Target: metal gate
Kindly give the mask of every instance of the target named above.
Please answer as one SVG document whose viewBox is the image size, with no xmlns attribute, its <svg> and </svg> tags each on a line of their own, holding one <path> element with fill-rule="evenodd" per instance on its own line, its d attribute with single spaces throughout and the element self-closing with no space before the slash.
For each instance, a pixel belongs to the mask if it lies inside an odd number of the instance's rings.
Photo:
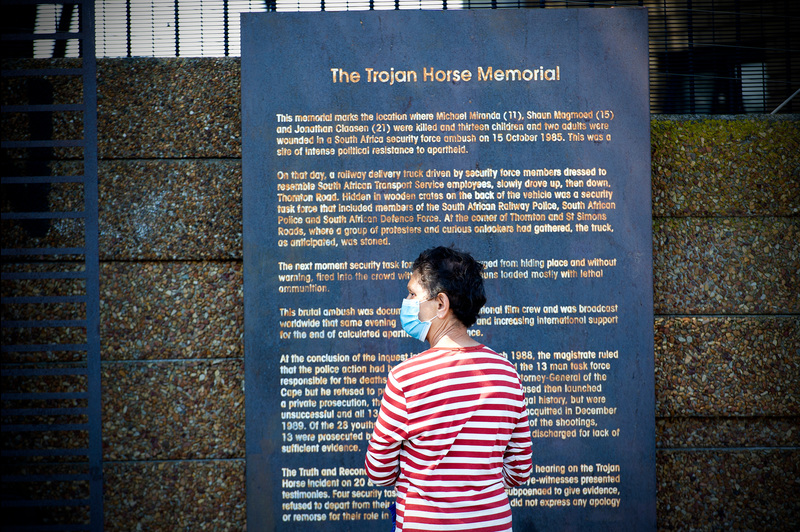
<svg viewBox="0 0 800 532">
<path fill-rule="evenodd" d="M 96 66 L 94 27 L 94 0 L 77 0 L 51 6 L 60 19 L 51 33 L 34 33 L 37 2 L 13 0 L 3 2 L 2 129 L 2 400 L 2 501 L 4 530 L 102 530 L 103 523 L 100 376 Z M 34 40 L 52 39 L 54 60 L 30 60 Z M 78 58 L 63 59 L 68 42 L 78 44 Z"/>
</svg>

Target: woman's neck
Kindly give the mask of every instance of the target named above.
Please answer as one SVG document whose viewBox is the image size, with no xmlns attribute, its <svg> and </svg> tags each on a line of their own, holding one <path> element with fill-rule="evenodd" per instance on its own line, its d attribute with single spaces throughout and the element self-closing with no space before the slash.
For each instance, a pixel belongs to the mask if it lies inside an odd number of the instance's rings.
<svg viewBox="0 0 800 532">
<path fill-rule="evenodd" d="M 431 347 L 472 347 L 482 345 L 469 336 L 467 328 L 461 322 L 454 318 L 452 318 L 434 330 L 429 334 L 429 339 Z"/>
</svg>

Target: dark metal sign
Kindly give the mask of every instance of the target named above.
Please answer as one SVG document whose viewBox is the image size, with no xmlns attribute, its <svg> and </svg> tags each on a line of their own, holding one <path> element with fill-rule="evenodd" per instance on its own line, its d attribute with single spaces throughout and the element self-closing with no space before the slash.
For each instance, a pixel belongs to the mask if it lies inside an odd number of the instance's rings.
<svg viewBox="0 0 800 532">
<path fill-rule="evenodd" d="M 484 262 L 488 302 L 472 335 L 517 364 L 528 397 L 535 466 L 530 483 L 508 491 L 517 529 L 655 529 L 652 276 L 646 11 L 642 9 L 289 14 L 243 16 L 242 76 L 248 528 L 261 530 L 355 530 L 387 528 L 392 491 L 368 484 L 363 469 L 364 455 L 390 367 L 426 347 L 401 332 L 398 315 L 412 260 L 426 247 L 454 244 Z"/>
</svg>

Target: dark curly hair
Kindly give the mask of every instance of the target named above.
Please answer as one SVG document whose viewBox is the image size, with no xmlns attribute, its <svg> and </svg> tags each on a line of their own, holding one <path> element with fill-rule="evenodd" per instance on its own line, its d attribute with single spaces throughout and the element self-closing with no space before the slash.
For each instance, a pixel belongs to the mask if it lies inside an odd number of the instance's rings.
<svg viewBox="0 0 800 532">
<path fill-rule="evenodd" d="M 450 306 L 458 320 L 468 328 L 477 321 L 480 310 L 486 302 L 482 275 L 483 265 L 475 260 L 470 254 L 456 250 L 450 247 L 441 246 L 424 250 L 414 262 L 413 273 L 418 274 L 420 279 L 420 283 L 428 292 L 429 297 L 433 297 L 440 293 L 445 293 L 449 298 Z"/>
</svg>

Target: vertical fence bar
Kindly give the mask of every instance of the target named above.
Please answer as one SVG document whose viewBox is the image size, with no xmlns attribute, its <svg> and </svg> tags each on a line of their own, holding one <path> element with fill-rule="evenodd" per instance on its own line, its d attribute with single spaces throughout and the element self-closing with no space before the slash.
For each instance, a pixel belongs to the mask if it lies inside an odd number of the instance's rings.
<svg viewBox="0 0 800 532">
<path fill-rule="evenodd" d="M 229 26 L 229 0 L 223 0 L 223 21 L 224 43 L 224 57 L 229 57 L 229 39 L 230 35 Z"/>
<path fill-rule="evenodd" d="M 103 531 L 103 482 L 100 335 L 99 242 L 99 209 L 97 103 L 95 32 L 95 4 L 91 0 L 83 3 L 81 20 L 84 30 L 82 66 L 83 70 L 84 138 L 84 195 L 85 229 L 84 241 L 85 251 L 86 294 L 88 404 L 89 439 L 90 502 L 91 529 L 96 532 Z"/>
<path fill-rule="evenodd" d="M 179 28 L 180 22 L 179 3 L 178 0 L 174 0 L 174 24 L 175 32 L 174 30 L 175 48 L 175 53 L 176 57 L 180 57 L 180 32 Z"/>
<path fill-rule="evenodd" d="M 131 0 L 126 0 L 126 35 L 127 57 L 132 57 L 132 51 L 131 20 Z"/>
</svg>

